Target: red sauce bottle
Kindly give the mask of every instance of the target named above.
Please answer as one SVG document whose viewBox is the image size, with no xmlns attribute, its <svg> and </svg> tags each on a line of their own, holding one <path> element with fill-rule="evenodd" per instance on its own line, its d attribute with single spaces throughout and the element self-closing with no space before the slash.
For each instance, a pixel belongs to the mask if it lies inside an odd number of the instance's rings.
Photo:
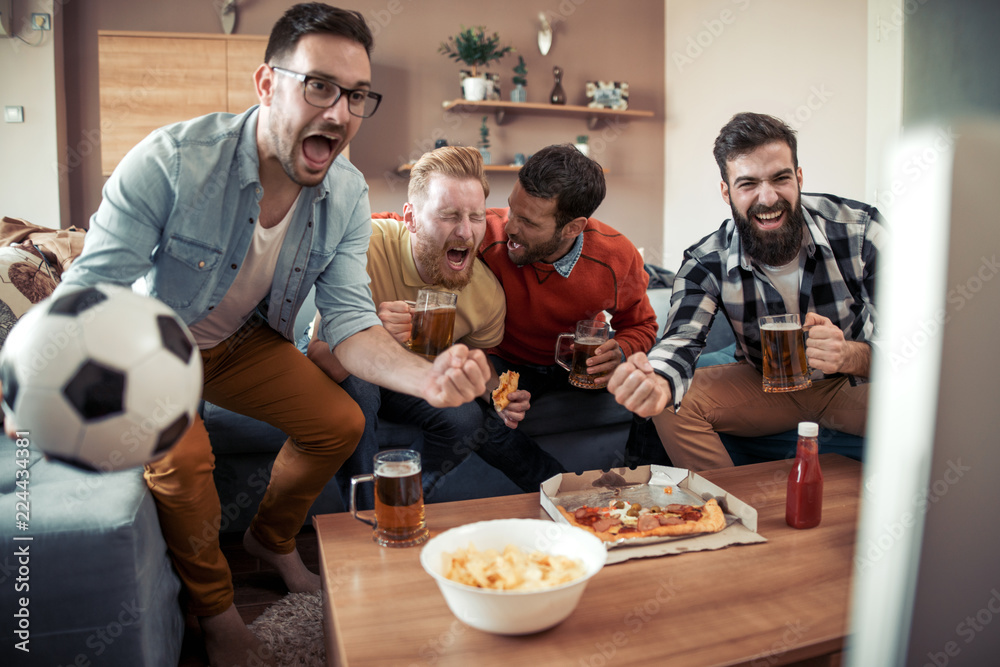
<svg viewBox="0 0 1000 667">
<path fill-rule="evenodd" d="M 801 529 L 812 528 L 820 523 L 822 511 L 823 479 L 818 458 L 818 424 L 811 422 L 800 422 L 798 429 L 798 440 L 796 457 L 788 477 L 786 507 L 786 521 L 792 528 Z"/>
</svg>

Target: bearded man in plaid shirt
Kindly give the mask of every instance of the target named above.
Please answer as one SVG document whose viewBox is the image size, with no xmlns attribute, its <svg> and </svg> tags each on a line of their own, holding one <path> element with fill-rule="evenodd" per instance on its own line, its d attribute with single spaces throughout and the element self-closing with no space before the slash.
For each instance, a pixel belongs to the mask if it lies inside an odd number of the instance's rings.
<svg viewBox="0 0 1000 667">
<path fill-rule="evenodd" d="M 664 338 L 647 354 L 635 353 L 616 369 L 607 387 L 618 402 L 641 417 L 651 417 L 672 464 L 694 470 L 733 466 L 733 461 L 718 433 L 755 437 L 785 432 L 801 421 L 815 421 L 828 428 L 863 436 L 866 424 L 869 374 L 876 323 L 874 280 L 879 247 L 886 240 L 886 224 L 874 206 L 826 194 L 801 194 L 802 170 L 798 165 L 795 132 L 777 118 L 752 112 L 734 115 L 716 138 L 714 154 L 722 175 L 721 193 L 734 217 L 686 251 L 674 283 Z M 758 317 L 797 312 L 809 331 L 806 354 L 812 373 L 812 387 L 790 393 L 765 393 L 762 388 L 762 354 Z M 694 369 L 714 319 L 720 312 L 732 327 L 736 340 L 736 363 Z"/>
</svg>

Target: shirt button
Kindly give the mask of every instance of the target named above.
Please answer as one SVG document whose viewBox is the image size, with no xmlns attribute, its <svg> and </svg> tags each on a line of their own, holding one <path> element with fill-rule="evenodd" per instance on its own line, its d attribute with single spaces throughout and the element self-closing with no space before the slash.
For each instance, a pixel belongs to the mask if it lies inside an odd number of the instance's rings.
<svg viewBox="0 0 1000 667">
<path fill-rule="evenodd" d="M 233 270 L 237 269 L 237 267 L 238 265 L 234 263 L 234 264 L 231 265 L 231 267 Z"/>
<path fill-rule="evenodd" d="M 199 268 L 204 268 L 205 264 L 205 262 L 204 261 L 200 261 L 198 265 Z"/>
<path fill-rule="evenodd" d="M 208 305 L 208 310 L 213 310 L 215 306 L 211 305 L 209 307 Z"/>
<path fill-rule="evenodd" d="M 309 220 L 307 226 L 311 228 L 313 223 L 312 223 L 311 219 L 310 222 Z"/>
<path fill-rule="evenodd" d="M 286 303 L 290 303 L 292 302 L 291 299 L 286 299 Z"/>
<path fill-rule="evenodd" d="M 301 269 L 297 267 L 293 270 L 296 272 L 300 272 L 301 270 Z"/>
<path fill-rule="evenodd" d="M 255 222 L 253 217 L 252 217 L 248 219 L 248 221 L 250 224 L 254 224 L 254 222 Z"/>
</svg>

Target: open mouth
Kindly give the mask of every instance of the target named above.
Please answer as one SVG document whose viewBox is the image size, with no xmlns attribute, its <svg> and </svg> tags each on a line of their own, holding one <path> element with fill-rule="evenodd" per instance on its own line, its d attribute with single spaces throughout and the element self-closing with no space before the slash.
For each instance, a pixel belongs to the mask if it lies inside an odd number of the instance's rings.
<svg viewBox="0 0 1000 667">
<path fill-rule="evenodd" d="M 507 246 L 509 251 L 514 251 L 518 250 L 522 248 L 521 244 L 515 242 L 512 238 L 508 238 Z"/>
<path fill-rule="evenodd" d="M 447 250 L 445 255 L 448 266 L 455 271 L 461 271 L 467 266 L 471 253 L 469 247 L 454 247 Z"/>
<path fill-rule="evenodd" d="M 303 155 L 308 165 L 312 168 L 317 170 L 325 168 L 335 155 L 341 139 L 337 136 L 317 134 L 308 136 L 303 142 Z"/>
<path fill-rule="evenodd" d="M 776 210 L 766 211 L 760 211 L 752 213 L 751 216 L 755 224 L 762 230 L 771 230 L 780 227 L 784 221 L 785 211 L 784 206 Z"/>
</svg>

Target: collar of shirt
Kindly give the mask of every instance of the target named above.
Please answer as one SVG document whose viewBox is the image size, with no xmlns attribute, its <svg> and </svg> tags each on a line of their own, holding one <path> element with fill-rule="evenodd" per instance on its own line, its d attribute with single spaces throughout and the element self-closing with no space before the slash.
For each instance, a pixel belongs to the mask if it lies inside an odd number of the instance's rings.
<svg viewBox="0 0 1000 667">
<path fill-rule="evenodd" d="M 259 118 L 259 105 L 249 110 L 246 122 L 242 126 L 241 133 L 237 150 L 238 155 L 237 159 L 240 188 L 256 187 L 257 200 L 259 201 L 263 194 L 260 179 L 260 173 L 259 154 L 257 140 L 257 126 Z M 329 179 L 326 175 L 320 185 L 313 188 L 303 188 L 303 191 L 310 190 L 314 193 L 313 202 L 323 199 L 330 194 Z"/>
<path fill-rule="evenodd" d="M 582 253 L 583 241 L 583 235 L 581 232 L 577 237 L 571 249 L 561 258 L 552 265 L 558 274 L 564 278 L 568 278 L 572 270 L 580 257 Z"/>
<path fill-rule="evenodd" d="M 738 267 L 746 271 L 752 271 L 751 259 L 744 250 L 740 241 L 739 230 L 731 219 L 734 229 L 727 260 L 726 270 L 729 275 Z M 806 208 L 800 206 L 809 236 L 809 241 L 805 244 L 807 256 L 813 256 L 818 246 L 823 246 L 832 256 L 832 249 L 810 212 Z"/>
</svg>

